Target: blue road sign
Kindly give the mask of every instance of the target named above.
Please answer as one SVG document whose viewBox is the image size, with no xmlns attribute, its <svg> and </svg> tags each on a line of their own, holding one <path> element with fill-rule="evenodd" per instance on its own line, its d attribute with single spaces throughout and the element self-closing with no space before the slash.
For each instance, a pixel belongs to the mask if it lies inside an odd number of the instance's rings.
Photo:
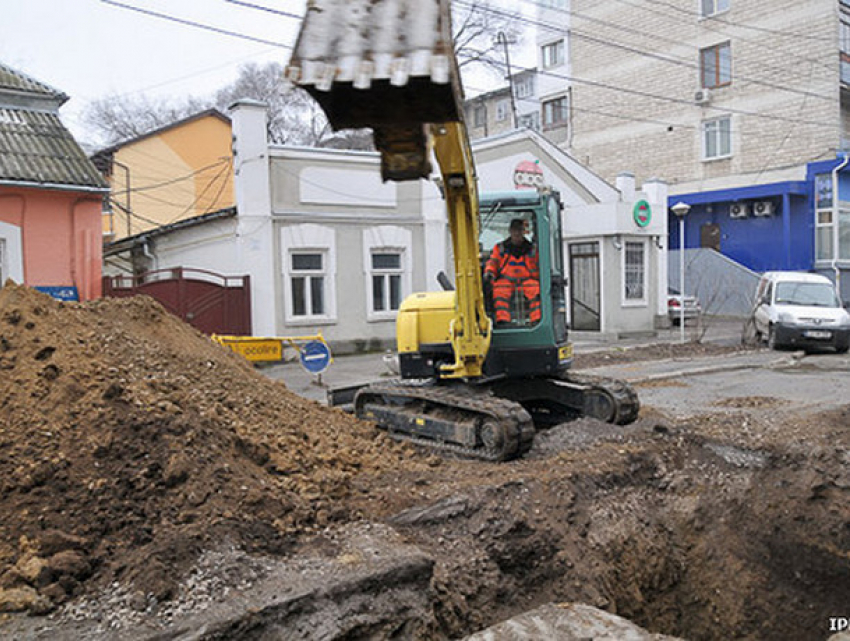
<svg viewBox="0 0 850 641">
<path fill-rule="evenodd" d="M 58 300 L 65 301 L 79 301 L 79 296 L 77 288 L 73 286 L 36 286 L 33 288 L 47 294 Z"/>
<path fill-rule="evenodd" d="M 303 367 L 309 372 L 315 374 L 319 374 L 325 371 L 330 363 L 331 359 L 331 354 L 327 345 L 320 341 L 310 341 L 303 346 L 300 350 L 300 360 Z"/>
</svg>

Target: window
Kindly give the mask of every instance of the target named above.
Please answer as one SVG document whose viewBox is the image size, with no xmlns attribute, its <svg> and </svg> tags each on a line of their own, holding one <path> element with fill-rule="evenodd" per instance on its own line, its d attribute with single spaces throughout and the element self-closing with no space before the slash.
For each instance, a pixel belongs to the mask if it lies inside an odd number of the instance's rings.
<svg viewBox="0 0 850 641">
<path fill-rule="evenodd" d="M 519 123 L 519 127 L 532 129 L 536 131 L 540 131 L 540 114 L 534 111 L 533 113 L 522 115 L 518 117 Z"/>
<path fill-rule="evenodd" d="M 399 308 L 405 297 L 413 290 L 412 271 L 413 233 L 404 227 L 384 225 L 364 230 L 362 235 L 363 249 L 363 269 L 366 275 L 366 313 L 368 321 L 381 322 L 395 319 Z"/>
<path fill-rule="evenodd" d="M 646 302 L 646 283 L 645 244 L 642 242 L 625 242 L 624 249 L 624 298 L 625 302 Z"/>
<path fill-rule="evenodd" d="M 516 97 L 520 99 L 529 97 L 534 94 L 534 75 L 528 75 L 514 80 L 514 88 Z"/>
<path fill-rule="evenodd" d="M 400 252 L 376 252 L 371 255 L 372 279 L 372 311 L 376 312 L 397 311 L 402 299 L 402 257 Z"/>
<path fill-rule="evenodd" d="M 709 120 L 702 123 L 703 144 L 703 159 L 708 160 L 724 158 L 731 156 L 731 121 L 730 117 L 727 116 L 716 119 Z"/>
<path fill-rule="evenodd" d="M 558 66 L 564 63 L 564 41 L 562 40 L 541 47 L 542 67 L 547 68 Z"/>
<path fill-rule="evenodd" d="M 700 15 L 703 17 L 711 16 L 728 10 L 730 4 L 729 0 L 701 0 L 701 11 Z"/>
<path fill-rule="evenodd" d="M 555 99 L 543 102 L 542 107 L 543 117 L 542 119 L 544 128 L 551 127 L 567 123 L 567 97 L 563 96 Z"/>
<path fill-rule="evenodd" d="M 510 110 L 509 100 L 500 100 L 496 105 L 496 121 L 501 122 L 509 118 Z"/>
<path fill-rule="evenodd" d="M 299 317 L 324 316 L 325 312 L 325 275 L 324 266 L 325 262 L 323 253 L 309 253 L 293 252 L 291 256 L 291 274 L 290 278 L 292 305 L 292 316 Z"/>
<path fill-rule="evenodd" d="M 282 270 L 281 288 L 284 298 L 284 322 L 288 324 L 301 325 L 331 324 L 336 322 L 336 251 L 335 230 L 330 227 L 308 223 L 293 225 L 284 225 L 281 229 L 280 244 L 282 249 L 280 259 Z"/>
<path fill-rule="evenodd" d="M 473 107 L 473 126 L 477 127 L 481 127 L 486 125 L 486 106 L 482 105 L 477 105 Z"/>
<path fill-rule="evenodd" d="M 700 49 L 701 86 L 705 88 L 713 88 L 727 85 L 731 83 L 731 47 L 729 41 L 706 49 Z"/>
<path fill-rule="evenodd" d="M 839 38 L 840 50 L 840 80 L 846 84 L 850 84 L 850 15 L 841 11 L 840 34 Z"/>
<path fill-rule="evenodd" d="M 850 259 L 850 210 L 845 202 L 839 200 L 838 220 L 836 220 L 834 209 L 833 181 L 831 173 L 815 175 L 815 259 L 819 261 L 830 261 L 836 257 L 836 234 L 838 241 L 838 259 Z"/>
</svg>

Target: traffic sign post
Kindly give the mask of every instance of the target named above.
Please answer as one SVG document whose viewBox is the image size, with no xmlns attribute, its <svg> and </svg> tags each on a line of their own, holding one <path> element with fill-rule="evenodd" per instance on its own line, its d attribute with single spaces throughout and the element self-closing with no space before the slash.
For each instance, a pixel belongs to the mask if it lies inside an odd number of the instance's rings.
<svg viewBox="0 0 850 641">
<path fill-rule="evenodd" d="M 307 343 L 299 348 L 299 352 L 300 362 L 306 371 L 317 376 L 317 384 L 321 385 L 321 375 L 327 368 L 332 360 L 330 350 L 327 344 L 322 341 L 316 340 Z"/>
</svg>

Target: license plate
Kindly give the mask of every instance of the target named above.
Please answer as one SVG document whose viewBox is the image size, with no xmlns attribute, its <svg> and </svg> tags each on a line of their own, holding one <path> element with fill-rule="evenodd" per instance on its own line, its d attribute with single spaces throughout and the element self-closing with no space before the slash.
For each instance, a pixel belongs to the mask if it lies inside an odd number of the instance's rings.
<svg viewBox="0 0 850 641">
<path fill-rule="evenodd" d="M 831 338 L 831 331 L 815 330 L 808 330 L 804 332 L 804 336 L 808 338 L 817 339 L 827 339 Z"/>
</svg>

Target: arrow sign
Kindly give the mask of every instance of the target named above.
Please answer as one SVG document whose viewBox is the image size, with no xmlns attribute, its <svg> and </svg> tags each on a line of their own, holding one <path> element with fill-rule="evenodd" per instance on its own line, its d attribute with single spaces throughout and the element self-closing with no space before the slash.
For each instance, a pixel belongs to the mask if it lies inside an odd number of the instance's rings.
<svg viewBox="0 0 850 641">
<path fill-rule="evenodd" d="M 300 350 L 300 360 L 303 367 L 309 372 L 313 374 L 320 374 L 326 370 L 331 360 L 331 354 L 328 346 L 324 343 L 320 341 L 310 341 L 303 346 Z"/>
</svg>

